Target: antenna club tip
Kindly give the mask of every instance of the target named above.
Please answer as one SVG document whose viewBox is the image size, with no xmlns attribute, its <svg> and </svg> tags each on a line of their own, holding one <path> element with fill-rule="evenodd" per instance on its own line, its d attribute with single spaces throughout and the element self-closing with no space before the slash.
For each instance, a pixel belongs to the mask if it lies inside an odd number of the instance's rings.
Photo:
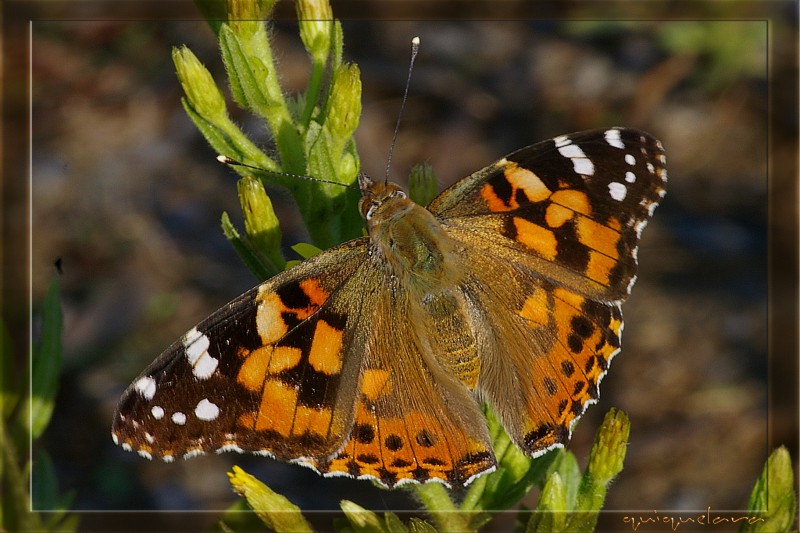
<svg viewBox="0 0 800 533">
<path fill-rule="evenodd" d="M 413 37 L 411 42 L 412 42 L 413 45 L 419 45 L 420 43 L 420 37 L 418 36 L 414 36 L 416 37 Z"/>
<path fill-rule="evenodd" d="M 217 161 L 221 163 L 225 164 L 229 163 L 230 159 L 226 156 L 222 155 L 218 155 L 216 158 Z"/>
</svg>

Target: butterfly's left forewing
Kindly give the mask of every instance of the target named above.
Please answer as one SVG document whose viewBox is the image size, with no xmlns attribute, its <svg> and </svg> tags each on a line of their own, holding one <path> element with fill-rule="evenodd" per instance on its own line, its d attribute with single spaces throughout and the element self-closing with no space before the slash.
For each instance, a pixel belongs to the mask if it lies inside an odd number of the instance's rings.
<svg viewBox="0 0 800 533">
<path fill-rule="evenodd" d="M 358 239 L 323 253 L 245 293 L 188 332 L 149 366 L 122 395 L 112 425 L 112 437 L 124 448 L 146 457 L 159 457 L 168 461 L 209 451 L 231 450 L 256 452 L 288 460 L 306 456 L 328 456 L 342 447 L 352 424 L 353 407 L 363 351 L 351 337 L 357 329 L 352 322 L 360 318 L 352 296 L 355 286 L 342 291 L 344 284 L 358 282 L 357 270 L 364 265 L 366 239 Z"/>
</svg>

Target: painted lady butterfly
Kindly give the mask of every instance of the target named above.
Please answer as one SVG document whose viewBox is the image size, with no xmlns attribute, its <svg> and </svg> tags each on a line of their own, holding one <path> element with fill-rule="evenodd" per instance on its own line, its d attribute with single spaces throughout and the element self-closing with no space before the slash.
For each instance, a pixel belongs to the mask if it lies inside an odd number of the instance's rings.
<svg viewBox="0 0 800 533">
<path fill-rule="evenodd" d="M 480 402 L 488 402 L 515 444 L 531 457 L 568 442 L 575 422 L 598 397 L 598 386 L 619 349 L 623 324 L 620 306 L 636 280 L 638 238 L 664 193 L 667 176 L 662 144 L 648 134 L 629 129 L 613 128 L 565 135 L 521 149 L 449 187 L 425 209 L 411 202 L 399 186 L 360 175 L 360 208 L 370 234 L 325 251 L 245 293 L 190 330 L 159 357 L 124 392 L 113 421 L 112 436 L 124 449 L 168 461 L 209 451 L 251 452 L 309 466 L 324 474 L 373 478 L 388 486 L 433 480 L 460 486 L 493 469 L 496 463 Z"/>
</svg>

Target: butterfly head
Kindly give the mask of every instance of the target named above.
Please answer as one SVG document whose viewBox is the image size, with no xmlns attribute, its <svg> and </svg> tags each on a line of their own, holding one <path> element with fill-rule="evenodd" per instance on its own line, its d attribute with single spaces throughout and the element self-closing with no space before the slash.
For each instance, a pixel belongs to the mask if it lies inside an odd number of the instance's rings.
<svg viewBox="0 0 800 533">
<path fill-rule="evenodd" d="M 360 212 L 367 222 L 368 230 L 377 224 L 381 220 L 385 220 L 407 209 L 412 203 L 403 189 L 398 185 L 390 182 L 380 181 L 375 181 L 362 172 L 358 177 L 359 187 L 362 195 L 359 205 Z"/>
</svg>

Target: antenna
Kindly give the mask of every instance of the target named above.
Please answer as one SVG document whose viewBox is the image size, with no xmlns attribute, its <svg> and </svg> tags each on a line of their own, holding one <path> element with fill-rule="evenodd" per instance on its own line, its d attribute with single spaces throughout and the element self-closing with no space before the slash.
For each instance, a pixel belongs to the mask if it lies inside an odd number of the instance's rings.
<svg viewBox="0 0 800 533">
<path fill-rule="evenodd" d="M 408 95 L 411 77 L 420 42 L 420 38 L 417 36 L 412 39 L 411 56 L 406 83 L 400 110 L 391 142 L 387 159 L 387 163 L 385 177 L 385 183 L 387 183 L 389 179 L 389 173 L 394 149 L 400 125 Z"/>
<path fill-rule="evenodd" d="M 333 181 L 315 177 L 279 171 L 273 171 L 252 165 L 244 163 L 224 155 L 219 155 L 215 158 L 221 163 L 230 166 L 238 166 L 252 169 L 263 173 L 275 175 L 289 176 L 310 181 L 332 184 L 350 189 L 356 189 L 357 187 Z"/>
</svg>

